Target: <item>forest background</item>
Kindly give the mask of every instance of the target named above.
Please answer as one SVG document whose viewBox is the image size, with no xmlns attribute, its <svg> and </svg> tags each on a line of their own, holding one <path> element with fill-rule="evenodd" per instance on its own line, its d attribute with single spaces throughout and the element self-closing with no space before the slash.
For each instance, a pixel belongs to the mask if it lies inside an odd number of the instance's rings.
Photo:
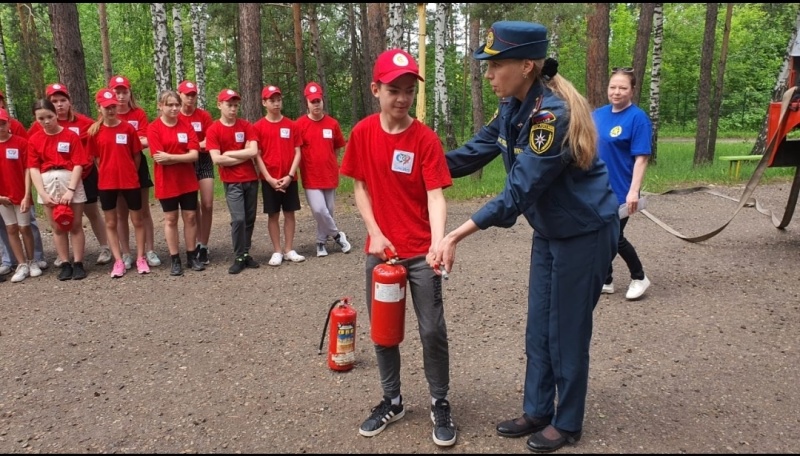
<svg viewBox="0 0 800 456">
<path fill-rule="evenodd" d="M 69 86 L 75 108 L 93 117 L 97 113 L 91 96 L 116 73 L 130 78 L 134 94 L 151 119 L 156 116 L 156 94 L 188 78 L 199 83 L 201 105 L 218 117 L 215 99 L 220 88 L 234 88 L 243 95 L 242 116 L 254 121 L 263 114 L 259 93 L 265 84 L 279 85 L 285 95 L 284 114 L 294 119 L 305 112 L 304 85 L 314 79 L 325 89 L 326 110 L 339 120 L 346 133 L 362 117 L 377 110 L 368 89 L 374 57 L 388 47 L 403 47 L 424 62 L 425 81 L 415 115 L 438 131 L 447 149 L 462 143 L 488 120 L 498 104 L 483 76 L 481 64 L 470 57 L 474 49 L 485 41 L 486 30 L 496 19 L 538 21 L 549 27 L 551 55 L 559 60 L 559 73 L 569 79 L 594 107 L 607 103 L 605 92 L 610 68 L 633 66 L 641 83 L 635 100 L 654 120 L 654 152 L 658 134 L 695 137 L 694 164 L 713 162 L 715 137 L 734 136 L 763 140 L 768 102 L 779 99 L 786 87 L 788 57 L 800 26 L 800 4 L 754 3 L 588 3 L 515 5 L 491 3 L 326 3 L 310 4 L 288 3 L 5 3 L 0 5 L 0 56 L 3 65 L 0 77 L 10 111 L 28 126 L 33 118 L 29 108 L 49 83 L 59 81 Z"/>
</svg>

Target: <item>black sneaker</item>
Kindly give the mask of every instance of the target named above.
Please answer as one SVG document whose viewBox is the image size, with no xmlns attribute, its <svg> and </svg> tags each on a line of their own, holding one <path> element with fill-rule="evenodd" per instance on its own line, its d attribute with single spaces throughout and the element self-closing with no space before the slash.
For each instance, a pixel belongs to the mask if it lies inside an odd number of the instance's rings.
<svg viewBox="0 0 800 456">
<path fill-rule="evenodd" d="M 61 270 L 58 276 L 58 280 L 63 281 L 72 280 L 73 276 L 73 268 L 71 264 L 67 261 L 66 261 L 61 264 Z"/>
<path fill-rule="evenodd" d="M 197 251 L 197 257 L 198 261 L 204 265 L 206 265 L 210 264 L 209 258 L 208 249 L 207 247 L 200 247 Z"/>
<path fill-rule="evenodd" d="M 405 412 L 402 402 L 402 397 L 399 405 L 392 405 L 390 398 L 384 397 L 383 401 L 373 408 L 368 418 L 362 424 L 359 429 L 359 433 L 364 436 L 369 437 L 375 436 L 384 430 L 388 424 L 396 421 L 403 417 Z"/>
<path fill-rule="evenodd" d="M 192 270 L 197 271 L 201 271 L 205 270 L 205 266 L 200 262 L 196 253 L 197 252 L 187 252 L 187 266 L 191 268 Z"/>
<path fill-rule="evenodd" d="M 431 407 L 431 418 L 434 424 L 432 435 L 434 443 L 440 446 L 451 446 L 455 444 L 457 435 L 456 428 L 451 416 L 451 410 L 449 402 L 445 399 L 438 399 Z"/>
<path fill-rule="evenodd" d="M 74 262 L 73 267 L 72 279 L 75 280 L 80 280 L 86 278 L 87 274 L 83 266 L 83 262 Z"/>
<path fill-rule="evenodd" d="M 228 270 L 229 274 L 238 274 L 242 272 L 246 267 L 246 263 L 243 255 L 235 259 L 233 263 Z"/>
<path fill-rule="evenodd" d="M 244 253 L 244 262 L 246 267 L 251 268 L 259 268 L 260 264 L 256 261 L 255 261 L 253 257 L 246 253 L 245 255 Z"/>
<path fill-rule="evenodd" d="M 172 276 L 182 276 L 183 274 L 183 270 L 182 266 L 181 261 L 179 258 L 175 259 L 173 257 L 172 262 L 170 274 Z"/>
</svg>

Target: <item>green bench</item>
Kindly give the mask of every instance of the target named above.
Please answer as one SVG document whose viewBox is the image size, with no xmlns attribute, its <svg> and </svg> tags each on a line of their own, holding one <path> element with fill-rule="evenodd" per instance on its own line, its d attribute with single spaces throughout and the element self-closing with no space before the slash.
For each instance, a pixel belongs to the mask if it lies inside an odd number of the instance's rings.
<svg viewBox="0 0 800 456">
<path fill-rule="evenodd" d="M 737 179 L 739 178 L 740 170 L 742 162 L 749 161 L 758 161 L 762 159 L 762 155 L 747 155 L 743 156 L 725 156 L 717 157 L 721 160 L 729 162 L 729 177 Z"/>
</svg>

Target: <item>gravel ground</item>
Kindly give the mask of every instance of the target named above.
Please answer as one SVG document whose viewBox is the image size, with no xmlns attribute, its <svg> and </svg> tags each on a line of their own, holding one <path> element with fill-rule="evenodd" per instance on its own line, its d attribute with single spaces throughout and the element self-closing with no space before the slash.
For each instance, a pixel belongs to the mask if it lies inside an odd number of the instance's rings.
<svg viewBox="0 0 800 456">
<path fill-rule="evenodd" d="M 493 228 L 473 235 L 460 245 L 456 265 L 444 288 L 451 352 L 451 401 L 459 432 L 457 445 L 443 450 L 432 443 L 427 391 L 413 312 L 408 312 L 402 374 L 407 415 L 374 438 L 362 438 L 356 430 L 381 395 L 363 295 L 364 229 L 352 200 L 341 197 L 337 218 L 355 246 L 346 256 L 331 244 L 329 257 L 315 258 L 313 221 L 306 206 L 298 213 L 297 250 L 309 259 L 304 263 L 267 266 L 270 251 L 264 214 L 258 214 L 253 253 L 262 266 L 233 276 L 226 273 L 231 261 L 228 216 L 224 201 L 217 201 L 211 245 L 213 263 L 204 271 L 173 279 L 163 265 L 147 277 L 131 273 L 112 281 L 109 266 L 90 266 L 84 281 L 57 282 L 52 266 L 42 277 L 1 284 L 0 349 L 3 359 L 0 381 L 0 452 L 13 453 L 527 453 L 524 439 L 505 439 L 494 434 L 496 422 L 521 414 L 527 279 L 532 230 L 522 218 L 512 229 Z M 627 234 L 638 250 L 653 285 L 641 301 L 625 301 L 625 264 L 615 259 L 617 294 L 603 295 L 596 310 L 588 400 L 582 441 L 560 453 L 800 453 L 798 402 L 800 378 L 800 232 L 797 221 L 781 232 L 752 208 L 744 208 L 718 236 L 695 245 L 672 236 L 640 214 L 628 223 Z M 728 221 L 735 202 L 703 193 L 688 195 L 652 195 L 648 210 L 685 235 L 700 235 Z M 334 373 L 317 351 L 329 304 L 350 295 L 358 313 L 355 369 Z M 788 197 L 788 183 L 759 186 L 754 197 L 779 213 Z M 454 229 L 484 202 L 450 203 L 448 225 Z M 166 257 L 160 208 L 153 206 L 159 254 Z M 87 258 L 95 259 L 99 249 L 87 224 Z M 55 255 L 50 234 L 45 233 L 45 250 L 50 260 Z M 740 196 L 742 187 L 722 187 L 717 190 Z"/>
</svg>

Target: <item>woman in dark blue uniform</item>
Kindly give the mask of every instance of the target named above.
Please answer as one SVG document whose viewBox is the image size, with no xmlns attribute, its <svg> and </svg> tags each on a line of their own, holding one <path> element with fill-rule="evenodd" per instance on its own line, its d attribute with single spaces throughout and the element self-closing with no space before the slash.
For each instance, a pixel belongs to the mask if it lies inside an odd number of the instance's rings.
<svg viewBox="0 0 800 456">
<path fill-rule="evenodd" d="M 465 145 L 446 154 L 452 178 L 471 174 L 502 154 L 508 176 L 503 190 L 439 243 L 433 265 L 441 264 L 448 272 L 453 265 L 457 243 L 472 233 L 494 226 L 511 227 L 522 213 L 534 230 L 530 269 L 526 345 L 527 359 L 522 417 L 498 423 L 497 431 L 500 436 L 517 437 L 533 434 L 527 441 L 528 450 L 549 453 L 581 438 L 588 382 L 590 344 L 592 333 L 592 312 L 598 301 L 609 265 L 616 254 L 619 229 L 618 204 L 609 184 L 607 166 L 596 157 L 597 135 L 588 103 L 567 80 L 557 74 L 557 62 L 546 58 L 548 42 L 546 28 L 540 24 L 514 21 L 503 21 L 494 23 L 488 34 L 486 43 L 472 57 L 488 62 L 485 76 L 502 102 L 493 119 Z"/>
</svg>

